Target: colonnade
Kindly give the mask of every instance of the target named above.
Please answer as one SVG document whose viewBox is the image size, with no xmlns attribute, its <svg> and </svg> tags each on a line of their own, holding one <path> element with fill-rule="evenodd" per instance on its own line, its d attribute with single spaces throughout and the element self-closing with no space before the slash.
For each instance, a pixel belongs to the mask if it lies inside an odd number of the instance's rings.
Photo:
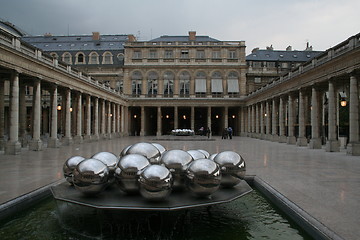
<svg viewBox="0 0 360 240">
<path fill-rule="evenodd" d="M 57 85 L 34 77 L 25 76 L 14 70 L 0 76 L 0 150 L 4 150 L 6 154 L 17 154 L 21 152 L 21 148 L 28 146 L 29 150 L 33 150 L 37 151 L 42 150 L 45 146 L 55 148 L 61 145 L 69 145 L 73 143 L 81 143 L 85 141 L 104 139 L 110 139 L 118 136 L 127 134 L 126 122 L 124 119 L 127 114 L 127 106 L 96 96 L 91 96 L 90 94 L 66 87 Z"/>
<path fill-rule="evenodd" d="M 341 91 L 345 95 L 349 110 L 348 113 L 348 122 L 349 130 L 346 136 L 348 141 L 345 145 L 348 154 L 355 155 L 360 155 L 359 109 L 359 76 L 355 74 L 351 74 L 337 78 L 331 78 L 324 82 L 318 83 L 308 87 L 302 87 L 295 91 L 291 91 L 249 104 L 242 109 L 245 124 L 243 134 L 252 137 L 301 146 L 307 146 L 312 149 L 320 149 L 325 144 L 325 151 L 332 152 L 340 151 L 339 132 L 340 114 L 342 106 L 339 104 L 341 99 L 339 94 Z"/>
</svg>

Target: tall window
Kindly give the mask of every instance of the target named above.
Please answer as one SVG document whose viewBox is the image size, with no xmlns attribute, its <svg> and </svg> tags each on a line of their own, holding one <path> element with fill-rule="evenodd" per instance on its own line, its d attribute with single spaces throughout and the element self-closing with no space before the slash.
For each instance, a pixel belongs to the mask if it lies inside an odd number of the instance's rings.
<svg viewBox="0 0 360 240">
<path fill-rule="evenodd" d="M 113 57 L 111 53 L 109 52 L 105 52 L 103 55 L 103 59 L 102 64 L 113 64 Z"/>
<path fill-rule="evenodd" d="M 197 72 L 195 82 L 195 91 L 196 97 L 205 97 L 206 95 L 206 76 L 205 72 L 199 71 L 201 72 Z"/>
<path fill-rule="evenodd" d="M 72 64 L 72 58 L 70 53 L 68 52 L 64 53 L 62 56 L 62 60 L 67 63 L 70 64 Z"/>
<path fill-rule="evenodd" d="M 227 88 L 229 97 L 238 97 L 239 95 L 239 88 L 238 73 L 233 71 L 229 73 L 227 81 Z"/>
<path fill-rule="evenodd" d="M 173 58 L 173 50 L 165 50 L 165 57 L 166 59 L 170 59 Z"/>
<path fill-rule="evenodd" d="M 89 59 L 89 64 L 99 64 L 99 56 L 96 52 L 92 52 L 91 54 L 90 52 Z"/>
<path fill-rule="evenodd" d="M 133 59 L 141 59 L 142 57 L 141 51 L 137 50 L 133 52 Z"/>
<path fill-rule="evenodd" d="M 57 53 L 50 53 L 50 54 L 54 59 L 58 59 L 58 57 Z"/>
<path fill-rule="evenodd" d="M 182 72 L 180 75 L 179 87 L 180 91 L 180 97 L 189 97 L 190 81 L 190 74 L 187 72 Z"/>
<path fill-rule="evenodd" d="M 228 53 L 228 58 L 231 59 L 236 59 L 237 58 L 236 53 L 236 51 L 234 50 L 230 50 Z"/>
<path fill-rule="evenodd" d="M 157 53 L 157 51 L 155 50 L 150 50 L 149 53 L 149 57 L 150 59 L 154 59 L 158 58 Z"/>
<path fill-rule="evenodd" d="M 174 74 L 171 72 L 165 72 L 164 77 L 164 93 L 164 97 L 171 97 L 173 96 L 174 82 Z"/>
<path fill-rule="evenodd" d="M 158 77 L 157 73 L 152 71 L 152 72 L 149 73 L 148 78 L 147 85 L 148 93 L 148 97 L 156 97 L 158 88 Z"/>
<path fill-rule="evenodd" d="M 141 95 L 142 81 L 142 74 L 138 71 L 134 71 L 136 72 L 133 72 L 131 77 L 132 81 L 132 96 L 135 97 L 139 96 Z"/>
<path fill-rule="evenodd" d="M 196 58 L 199 59 L 204 59 L 205 57 L 205 51 L 203 50 L 197 50 L 196 53 Z"/>
<path fill-rule="evenodd" d="M 222 77 L 221 73 L 217 71 L 213 73 L 211 77 L 211 88 L 212 96 L 215 97 L 222 97 L 223 92 Z"/>
<path fill-rule="evenodd" d="M 212 53 L 212 58 L 215 59 L 220 59 L 221 57 L 221 52 L 218 50 L 214 50 Z"/>
<path fill-rule="evenodd" d="M 189 50 L 181 50 L 181 56 L 179 56 L 183 59 L 188 59 L 189 57 Z"/>
</svg>

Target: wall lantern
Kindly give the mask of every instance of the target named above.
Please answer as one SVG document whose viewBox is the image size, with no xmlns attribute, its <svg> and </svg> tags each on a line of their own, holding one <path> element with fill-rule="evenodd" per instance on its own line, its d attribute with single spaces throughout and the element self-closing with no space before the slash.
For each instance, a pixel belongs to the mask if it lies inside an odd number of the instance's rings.
<svg viewBox="0 0 360 240">
<path fill-rule="evenodd" d="M 343 97 L 342 96 L 340 103 L 341 106 L 344 107 L 347 105 L 347 102 L 345 98 Z"/>
<path fill-rule="evenodd" d="M 59 112 L 62 108 L 60 104 L 58 104 L 57 109 Z"/>
<path fill-rule="evenodd" d="M 219 115 L 217 115 L 214 117 L 218 119 L 219 117 Z"/>
<path fill-rule="evenodd" d="M 164 116 L 168 119 L 169 117 L 169 115 Z"/>
<path fill-rule="evenodd" d="M 186 120 L 186 115 L 183 115 L 183 119 Z"/>
<path fill-rule="evenodd" d="M 237 117 L 234 115 L 232 115 L 232 118 L 235 119 Z"/>
<path fill-rule="evenodd" d="M 135 113 L 133 117 L 135 120 L 137 117 L 137 115 Z"/>
</svg>

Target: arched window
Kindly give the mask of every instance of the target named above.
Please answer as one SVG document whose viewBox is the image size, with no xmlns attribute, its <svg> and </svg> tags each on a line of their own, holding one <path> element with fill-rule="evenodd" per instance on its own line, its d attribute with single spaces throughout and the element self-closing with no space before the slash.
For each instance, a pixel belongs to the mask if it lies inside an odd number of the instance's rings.
<svg viewBox="0 0 360 240">
<path fill-rule="evenodd" d="M 102 65 L 103 64 L 113 64 L 113 55 L 109 52 L 105 52 L 103 55 Z"/>
<path fill-rule="evenodd" d="M 124 54 L 121 53 L 117 55 L 118 60 L 121 62 L 125 61 L 124 60 Z"/>
<path fill-rule="evenodd" d="M 89 64 L 99 64 L 99 57 L 98 53 L 94 52 L 91 52 L 89 56 Z"/>
<path fill-rule="evenodd" d="M 54 52 L 50 53 L 50 54 L 54 59 L 58 59 L 58 54 Z"/>
<path fill-rule="evenodd" d="M 206 95 L 206 76 L 205 72 L 199 71 L 201 72 L 197 72 L 195 82 L 195 93 L 197 97 L 205 97 Z"/>
<path fill-rule="evenodd" d="M 217 72 L 213 72 L 211 76 L 211 88 L 212 96 L 215 97 L 222 97 L 223 91 L 222 76 L 220 72 L 216 71 Z"/>
<path fill-rule="evenodd" d="M 173 96 L 174 82 L 174 74 L 172 72 L 167 71 L 164 75 L 164 93 L 163 91 L 164 97 L 171 97 Z"/>
<path fill-rule="evenodd" d="M 70 53 L 68 52 L 64 52 L 66 53 L 63 53 L 62 57 L 62 61 L 63 61 L 69 64 L 72 64 L 72 57 Z"/>
<path fill-rule="evenodd" d="M 184 71 L 182 72 L 181 72 L 179 81 L 180 97 L 189 97 L 190 81 L 190 74 L 188 72 Z"/>
<path fill-rule="evenodd" d="M 137 71 L 136 71 L 131 74 L 132 85 L 132 96 L 135 97 L 139 96 L 141 95 L 142 83 L 142 77 L 143 79 L 141 72 Z"/>
<path fill-rule="evenodd" d="M 77 53 L 76 58 L 76 64 L 85 64 L 85 55 L 82 53 Z"/>
<path fill-rule="evenodd" d="M 233 71 L 229 73 L 227 81 L 227 89 L 229 97 L 238 97 L 239 95 L 239 88 L 238 73 L 234 71 Z"/>
<path fill-rule="evenodd" d="M 147 85 L 148 93 L 148 97 L 156 97 L 158 88 L 158 74 L 155 72 L 153 71 L 149 73 L 147 83 L 148 83 Z"/>
</svg>

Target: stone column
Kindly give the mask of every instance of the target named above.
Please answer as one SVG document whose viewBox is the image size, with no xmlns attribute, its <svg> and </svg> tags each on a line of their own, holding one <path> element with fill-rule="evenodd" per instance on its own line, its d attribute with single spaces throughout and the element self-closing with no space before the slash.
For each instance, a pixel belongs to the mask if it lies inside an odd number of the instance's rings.
<svg viewBox="0 0 360 240">
<path fill-rule="evenodd" d="M 360 155 L 360 149 L 359 116 L 359 101 L 358 82 L 357 78 L 355 76 L 351 76 L 350 79 L 350 87 L 349 108 L 349 143 L 347 146 L 347 154 L 354 155 Z"/>
<path fill-rule="evenodd" d="M 21 144 L 22 147 L 26 147 L 28 144 L 28 142 L 26 136 L 26 118 L 27 114 L 26 103 L 26 91 L 25 93 L 26 88 L 25 84 L 21 84 L 20 82 L 19 102 L 19 140 Z"/>
<path fill-rule="evenodd" d="M 106 113 L 107 111 L 106 115 L 105 113 L 107 123 L 106 124 L 106 131 L 107 139 L 111 139 L 112 138 L 111 131 L 112 122 L 111 121 L 112 118 L 111 113 L 111 106 L 112 104 L 109 100 L 106 105 L 107 107 Z"/>
<path fill-rule="evenodd" d="M 250 107 L 252 108 L 251 111 L 251 137 L 255 137 L 256 125 L 257 125 L 255 120 L 256 116 L 256 109 L 257 109 L 255 104 L 254 104 Z"/>
<path fill-rule="evenodd" d="M 101 126 L 100 131 L 101 137 L 102 139 L 106 139 L 107 138 L 106 131 L 106 103 L 105 99 L 102 99 L 101 102 L 100 112 L 101 120 Z"/>
<path fill-rule="evenodd" d="M 212 128 L 211 124 L 212 126 L 211 115 L 211 108 L 212 107 L 208 106 L 207 111 L 207 126 L 210 130 L 210 138 L 212 135 Z"/>
<path fill-rule="evenodd" d="M 0 151 L 3 151 L 5 147 L 4 133 L 5 127 L 5 107 L 4 103 L 5 99 L 5 80 L 1 78 L 1 74 L 0 76 Z"/>
<path fill-rule="evenodd" d="M 258 119 L 260 119 L 260 131 L 258 131 L 260 134 L 260 139 L 264 139 L 265 130 L 264 127 L 264 104 L 262 101 L 260 104 L 260 113 L 258 115 Z"/>
<path fill-rule="evenodd" d="M 261 128 L 261 103 L 260 103 L 256 104 L 255 105 L 255 117 L 254 121 L 255 125 L 255 137 L 258 138 L 259 138 L 261 131 L 260 132 Z M 259 104 L 260 104 L 260 108 L 259 105 Z"/>
<path fill-rule="evenodd" d="M 85 128 L 85 134 L 84 139 L 87 143 L 88 142 L 91 140 L 91 97 L 90 95 L 86 95 L 85 102 L 85 123 L 86 121 Z"/>
<path fill-rule="evenodd" d="M 64 136 L 62 144 L 65 145 L 69 145 L 73 143 L 73 140 L 71 134 L 71 110 L 70 112 L 71 104 L 71 91 L 70 89 L 66 89 L 65 92 L 65 110 L 64 108 L 65 114 L 65 136 Z"/>
<path fill-rule="evenodd" d="M 121 105 L 121 121 L 120 130 L 121 136 L 124 136 L 125 134 L 124 135 L 125 131 L 125 106 L 123 105 Z"/>
<path fill-rule="evenodd" d="M 41 83 L 39 79 L 35 79 L 34 81 L 33 92 L 33 107 L 32 105 L 33 111 L 33 122 L 32 120 L 33 128 L 32 139 L 29 144 L 29 150 L 39 151 L 43 149 L 43 145 L 42 141 L 40 137 L 41 127 Z"/>
<path fill-rule="evenodd" d="M 195 131 L 195 111 L 194 106 L 191 106 L 191 129 Z"/>
<path fill-rule="evenodd" d="M 162 134 L 162 121 L 161 114 L 162 116 L 162 111 L 160 106 L 158 106 L 157 109 L 157 130 L 156 134 L 157 136 L 161 136 Z"/>
<path fill-rule="evenodd" d="M 145 136 L 145 107 L 143 106 L 141 106 L 141 125 L 140 136 Z"/>
<path fill-rule="evenodd" d="M 116 119 L 117 123 L 116 126 L 117 124 L 116 130 L 117 128 L 116 132 L 117 130 L 117 136 L 120 137 L 122 132 L 121 130 L 121 126 L 122 116 L 121 118 L 122 113 L 120 104 L 115 105 L 117 106 L 117 110 Z"/>
<path fill-rule="evenodd" d="M 291 92 L 288 96 L 288 129 L 287 144 L 295 144 L 296 142 L 296 138 L 294 134 L 295 113 L 294 108 L 294 100 L 292 95 Z"/>
<path fill-rule="evenodd" d="M 76 99 L 77 100 L 76 109 L 76 134 L 74 138 L 74 142 L 77 143 L 83 143 L 82 128 L 82 94 L 83 93 L 79 92 Z"/>
<path fill-rule="evenodd" d="M 128 108 L 126 105 L 124 108 L 124 115 L 123 113 L 124 119 L 124 133 L 122 133 L 126 136 L 130 135 L 129 134 L 129 117 Z"/>
<path fill-rule="evenodd" d="M 112 103 L 112 114 L 110 114 L 111 119 L 112 123 L 111 137 L 113 138 L 116 137 L 116 115 L 117 117 L 116 110 L 116 104 L 114 103 Z"/>
<path fill-rule="evenodd" d="M 57 134 L 58 128 L 58 121 L 57 123 L 58 117 L 58 111 L 57 109 L 58 101 L 57 86 L 55 85 L 51 88 L 50 89 L 50 99 L 51 105 L 50 109 L 51 113 L 51 128 L 50 137 L 48 143 L 48 147 L 51 148 L 57 148 L 61 145 L 60 144 Z"/>
<path fill-rule="evenodd" d="M 305 113 L 306 109 L 305 104 L 305 90 L 301 89 L 299 92 L 299 135 L 296 144 L 298 146 L 307 146 L 307 139 L 305 135 L 306 135 L 306 128 Z"/>
<path fill-rule="evenodd" d="M 287 141 L 287 139 L 285 133 L 285 109 L 284 98 L 281 96 L 279 100 L 279 142 L 282 143 L 286 143 Z"/>
<path fill-rule="evenodd" d="M 336 119 L 337 114 L 336 109 L 337 104 L 335 93 L 334 85 L 332 81 L 331 80 L 329 81 L 328 92 L 328 139 L 326 143 L 326 151 L 329 152 L 336 152 L 340 151 L 340 148 L 339 143 L 337 139 L 336 124 Z"/>
<path fill-rule="evenodd" d="M 99 136 L 99 98 L 95 97 L 94 100 L 94 104 L 93 108 L 94 112 L 93 129 L 93 135 L 91 136 L 91 140 L 93 140 L 98 141 L 100 137 Z"/>
<path fill-rule="evenodd" d="M 226 105 L 224 108 L 224 128 L 228 128 L 229 127 L 228 124 L 228 108 Z M 233 128 L 234 128 L 234 126 L 230 126 Z"/>
<path fill-rule="evenodd" d="M 18 124 L 19 116 L 19 73 L 15 71 L 11 73 L 10 86 L 10 100 L 9 104 L 11 111 L 10 110 L 9 129 L 9 140 L 6 142 L 5 147 L 5 154 L 10 154 L 14 155 L 16 154 L 20 154 L 21 150 L 21 145 L 19 141 L 18 140 L 18 134 L 19 128 Z"/>
<path fill-rule="evenodd" d="M 247 108 L 247 114 L 248 114 L 247 118 L 248 116 L 247 132 L 248 132 L 247 134 L 248 138 L 251 134 L 252 120 L 251 122 L 252 108 L 253 107 L 249 106 Z"/>
<path fill-rule="evenodd" d="M 266 122 L 265 120 L 266 126 L 266 132 L 265 139 L 268 140 L 269 140 L 271 132 L 271 116 L 270 105 L 269 101 L 266 101 Z"/>
<path fill-rule="evenodd" d="M 278 130 L 277 128 L 279 119 L 277 115 L 278 109 L 278 101 L 274 98 L 273 97 L 272 104 L 272 109 L 271 113 L 272 119 L 272 136 L 271 140 L 276 142 L 279 141 L 279 137 Z"/>
<path fill-rule="evenodd" d="M 174 129 L 178 129 L 178 108 L 176 105 L 174 108 Z"/>
<path fill-rule="evenodd" d="M 317 89 L 313 85 L 312 89 L 311 102 L 311 108 L 312 106 L 311 113 L 311 137 L 309 145 L 309 148 L 314 149 L 321 149 L 322 145 L 320 137 L 320 130 L 319 125 L 320 121 L 319 117 L 321 113 L 320 114 L 319 101 L 319 97 Z"/>
</svg>

